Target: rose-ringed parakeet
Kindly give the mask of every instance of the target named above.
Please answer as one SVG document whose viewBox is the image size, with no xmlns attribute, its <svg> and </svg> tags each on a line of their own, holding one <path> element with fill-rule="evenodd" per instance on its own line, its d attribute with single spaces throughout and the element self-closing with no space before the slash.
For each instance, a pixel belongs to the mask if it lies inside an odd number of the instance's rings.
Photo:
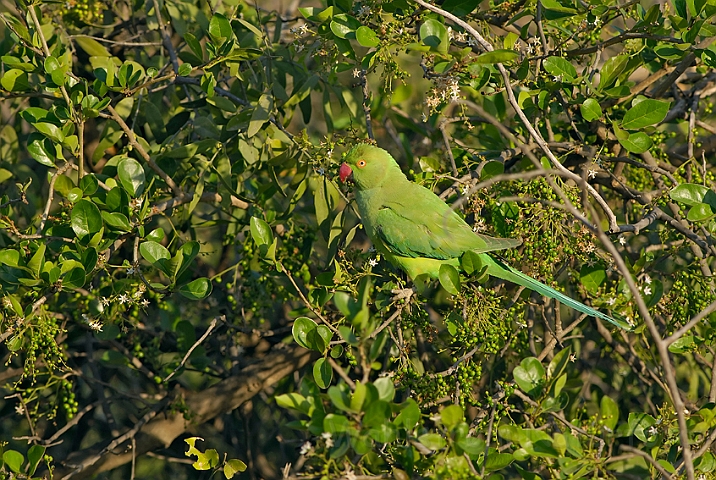
<svg viewBox="0 0 716 480">
<path fill-rule="evenodd" d="M 613 318 L 573 299 L 515 269 L 486 253 L 515 247 L 521 244 L 520 240 L 491 237 L 474 233 L 468 224 L 448 205 L 429 189 L 409 181 L 391 155 L 383 149 L 367 144 L 359 144 L 348 152 L 339 170 L 340 179 L 344 182 L 351 174 L 355 185 L 355 198 L 364 227 L 375 248 L 392 263 L 402 269 L 414 280 L 427 277 L 438 279 L 441 265 L 448 264 L 459 270 L 461 256 L 468 251 L 476 252 L 487 274 L 525 287 L 561 302 L 580 312 L 608 321 L 626 330 L 632 330 L 628 323 Z"/>
</svg>

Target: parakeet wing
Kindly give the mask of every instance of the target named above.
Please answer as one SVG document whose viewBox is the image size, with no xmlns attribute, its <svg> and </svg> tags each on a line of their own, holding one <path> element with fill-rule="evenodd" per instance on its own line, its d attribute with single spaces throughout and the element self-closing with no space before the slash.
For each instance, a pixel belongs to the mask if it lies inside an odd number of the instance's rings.
<svg viewBox="0 0 716 480">
<path fill-rule="evenodd" d="M 474 233 L 462 218 L 443 202 L 436 197 L 439 209 L 433 208 L 422 208 L 419 202 L 409 205 L 399 201 L 386 201 L 377 214 L 375 220 L 377 234 L 384 245 L 393 253 L 408 257 L 424 257 L 438 259 L 459 258 L 465 251 L 485 252 L 513 248 L 521 244 L 521 240 L 496 238 Z"/>
</svg>

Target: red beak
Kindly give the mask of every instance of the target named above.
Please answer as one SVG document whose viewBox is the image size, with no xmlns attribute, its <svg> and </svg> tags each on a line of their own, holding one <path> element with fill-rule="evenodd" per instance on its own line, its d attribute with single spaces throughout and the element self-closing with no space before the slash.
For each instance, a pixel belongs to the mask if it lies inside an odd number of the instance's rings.
<svg viewBox="0 0 716 480">
<path fill-rule="evenodd" d="M 343 183 L 345 183 L 347 178 L 348 177 L 353 173 L 352 170 L 348 164 L 344 162 L 340 167 L 339 171 L 339 175 L 340 179 Z"/>
</svg>

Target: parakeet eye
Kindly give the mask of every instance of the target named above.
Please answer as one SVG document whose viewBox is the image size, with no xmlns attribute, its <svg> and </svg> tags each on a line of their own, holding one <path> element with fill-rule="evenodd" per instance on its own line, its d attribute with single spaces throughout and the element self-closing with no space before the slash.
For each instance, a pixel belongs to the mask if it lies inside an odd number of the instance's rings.
<svg viewBox="0 0 716 480">
<path fill-rule="evenodd" d="M 356 165 L 360 168 L 362 168 L 366 165 L 366 161 L 361 159 L 361 160 L 358 161 Z"/>
</svg>

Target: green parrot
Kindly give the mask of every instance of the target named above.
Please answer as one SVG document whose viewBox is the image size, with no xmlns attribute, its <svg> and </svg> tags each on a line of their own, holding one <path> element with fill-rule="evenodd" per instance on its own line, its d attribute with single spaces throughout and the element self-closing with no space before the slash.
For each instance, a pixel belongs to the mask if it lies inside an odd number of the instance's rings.
<svg viewBox="0 0 716 480">
<path fill-rule="evenodd" d="M 521 240 L 490 237 L 474 233 L 468 224 L 448 205 L 429 189 L 409 181 L 391 155 L 381 148 L 368 144 L 358 144 L 348 152 L 339 170 L 340 179 L 344 183 L 350 175 L 355 183 L 355 197 L 364 227 L 375 248 L 393 264 L 404 270 L 412 280 L 428 278 L 438 279 L 441 265 L 448 264 L 460 270 L 460 258 L 466 252 L 471 251 L 477 253 L 487 274 L 525 287 L 561 302 L 580 312 L 605 320 L 625 330 L 632 330 L 626 321 L 613 318 L 573 299 L 515 269 L 486 253 L 516 247 L 521 244 Z"/>
</svg>

